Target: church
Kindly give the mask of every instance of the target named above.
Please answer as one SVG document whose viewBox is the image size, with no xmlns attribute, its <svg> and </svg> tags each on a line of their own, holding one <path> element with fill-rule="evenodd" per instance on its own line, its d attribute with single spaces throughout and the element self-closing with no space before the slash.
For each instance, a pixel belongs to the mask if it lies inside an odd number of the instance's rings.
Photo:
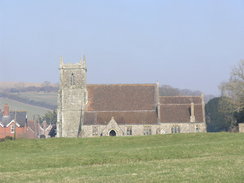
<svg viewBox="0 0 244 183">
<path fill-rule="evenodd" d="M 58 96 L 57 123 L 57 137 L 86 137 L 109 136 L 133 136 L 176 133 L 191 133 L 206 132 L 205 111 L 204 96 L 159 96 L 159 84 L 86 84 L 87 67 L 85 58 L 78 63 L 73 64 L 65 63 L 61 57 L 59 68 L 60 76 L 60 82 Z"/>
</svg>

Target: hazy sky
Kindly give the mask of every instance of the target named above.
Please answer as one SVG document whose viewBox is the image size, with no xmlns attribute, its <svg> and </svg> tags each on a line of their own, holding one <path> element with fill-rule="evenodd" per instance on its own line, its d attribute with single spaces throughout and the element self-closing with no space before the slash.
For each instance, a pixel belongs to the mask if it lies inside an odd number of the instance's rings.
<svg viewBox="0 0 244 183">
<path fill-rule="evenodd" d="M 65 62 L 78 62 L 83 53 L 87 56 L 88 73 L 87 78 L 89 83 L 154 83 L 167 84 L 174 87 L 200 90 L 208 94 L 219 94 L 218 85 L 229 78 L 231 68 L 244 58 L 244 0 L 238 0 L 159 0 L 76 0 L 68 0 L 64 1 L 58 0 L 0 0 L 0 81 L 43 82 L 43 81 L 58 82 L 59 75 L 58 71 L 59 57 L 63 56 Z"/>
</svg>

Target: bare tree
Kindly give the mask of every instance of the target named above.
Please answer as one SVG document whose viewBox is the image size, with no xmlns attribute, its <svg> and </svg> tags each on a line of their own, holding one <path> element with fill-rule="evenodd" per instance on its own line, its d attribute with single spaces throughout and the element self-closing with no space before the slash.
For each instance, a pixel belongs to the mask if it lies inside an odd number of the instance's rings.
<svg viewBox="0 0 244 183">
<path fill-rule="evenodd" d="M 241 60 L 238 65 L 235 66 L 232 70 L 231 75 L 228 82 L 222 83 L 220 87 L 222 95 L 222 96 L 226 96 L 229 101 L 228 102 L 232 105 L 234 106 L 234 110 L 237 112 L 242 111 L 240 110 L 244 109 L 244 60 Z"/>
</svg>

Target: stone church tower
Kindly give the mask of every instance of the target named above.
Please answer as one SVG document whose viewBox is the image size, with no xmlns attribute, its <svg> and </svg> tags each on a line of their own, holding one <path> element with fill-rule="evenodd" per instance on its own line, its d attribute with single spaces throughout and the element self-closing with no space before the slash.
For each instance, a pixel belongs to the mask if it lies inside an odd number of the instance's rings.
<svg viewBox="0 0 244 183">
<path fill-rule="evenodd" d="M 76 137 L 81 136 L 81 129 L 83 125 L 84 119 L 84 113 L 85 105 L 87 102 L 86 78 L 87 69 L 86 66 L 86 62 L 85 58 L 81 59 L 79 63 L 73 64 L 64 64 L 62 56 L 61 58 L 59 70 L 60 72 L 60 84 L 58 94 L 58 98 L 57 121 L 57 137 Z"/>
</svg>

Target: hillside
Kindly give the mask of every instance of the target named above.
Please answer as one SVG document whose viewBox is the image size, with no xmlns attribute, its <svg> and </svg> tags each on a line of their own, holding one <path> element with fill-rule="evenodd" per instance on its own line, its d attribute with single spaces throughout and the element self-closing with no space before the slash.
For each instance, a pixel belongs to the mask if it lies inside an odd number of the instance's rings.
<svg viewBox="0 0 244 183">
<path fill-rule="evenodd" d="M 203 133 L 205 134 L 185 134 L 165 135 L 134 137 L 106 137 L 81 139 L 71 138 L 66 139 L 62 138 L 38 140 L 21 140 L 0 142 L 0 182 L 72 182 L 157 182 L 243 182 L 244 178 L 244 143 L 244 134 L 217 133 L 215 134 Z"/>
<path fill-rule="evenodd" d="M 4 82 L 0 82 L 0 109 L 2 108 L 5 103 L 9 104 L 11 110 L 23 111 L 27 111 L 28 119 L 33 119 L 43 115 L 47 112 L 56 109 L 57 101 L 57 91 L 58 87 L 57 84 L 52 84 L 48 82 L 40 83 L 30 83 Z"/>
<path fill-rule="evenodd" d="M 38 116 L 42 116 L 43 115 L 49 111 L 51 111 L 51 110 L 46 108 L 35 106 L 28 104 L 16 101 L 8 98 L 4 98 L 0 97 L 0 109 L 2 109 L 4 105 L 4 104 L 8 104 L 10 106 L 10 110 L 13 111 L 27 111 L 27 116 L 29 120 L 37 119 Z"/>
<path fill-rule="evenodd" d="M 0 110 L 6 102 L 10 105 L 11 110 L 27 111 L 29 120 L 35 118 L 33 117 L 41 116 L 47 112 L 51 110 L 55 110 L 57 106 L 57 95 L 58 85 L 47 82 L 39 83 L 12 82 L 0 82 Z M 202 95 L 200 91 L 193 91 L 185 89 L 181 90 L 167 85 L 162 85 L 160 88 L 160 94 L 163 96 L 170 96 L 174 95 L 183 96 L 187 95 L 198 96 Z M 207 95 L 209 96 L 205 96 L 206 102 L 214 96 Z"/>
</svg>

